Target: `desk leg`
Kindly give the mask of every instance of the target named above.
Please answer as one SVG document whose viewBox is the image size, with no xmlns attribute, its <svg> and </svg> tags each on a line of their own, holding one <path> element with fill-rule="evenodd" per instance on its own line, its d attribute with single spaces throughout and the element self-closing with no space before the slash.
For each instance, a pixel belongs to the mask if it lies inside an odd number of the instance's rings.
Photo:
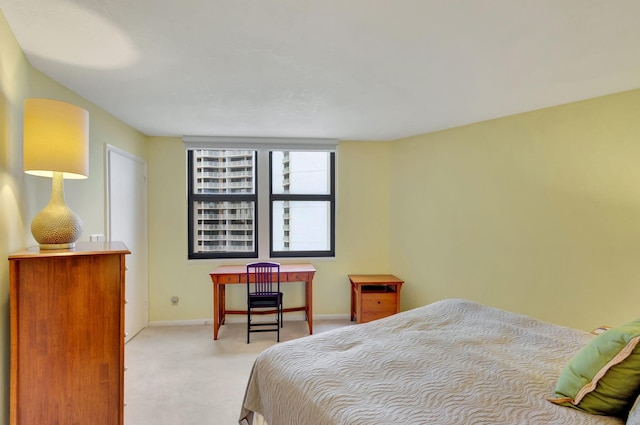
<svg viewBox="0 0 640 425">
<path fill-rule="evenodd" d="M 214 283 L 213 288 L 213 324 L 214 340 L 218 340 L 218 334 L 220 326 L 225 323 L 225 309 L 226 307 L 225 286 L 221 284 Z"/>
<path fill-rule="evenodd" d="M 225 324 L 226 312 L 226 286 L 224 285 L 220 285 L 219 298 L 219 310 L 220 314 L 219 323 L 219 327 Z"/>
<path fill-rule="evenodd" d="M 312 277 L 305 280 L 305 288 L 306 308 L 306 312 L 309 330 L 309 334 L 312 335 L 313 333 L 313 318 L 312 305 L 313 307 L 312 298 Z"/>
<path fill-rule="evenodd" d="M 218 332 L 220 324 L 219 323 L 219 314 L 220 285 L 214 282 L 213 287 L 213 330 L 214 340 L 218 340 Z"/>
</svg>

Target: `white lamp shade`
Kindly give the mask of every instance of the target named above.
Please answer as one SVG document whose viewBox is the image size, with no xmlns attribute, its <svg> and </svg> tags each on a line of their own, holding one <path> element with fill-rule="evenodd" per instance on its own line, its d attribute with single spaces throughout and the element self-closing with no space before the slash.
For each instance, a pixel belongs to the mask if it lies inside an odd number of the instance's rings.
<svg viewBox="0 0 640 425">
<path fill-rule="evenodd" d="M 89 125 L 88 111 L 74 105 L 54 100 L 38 98 L 25 99 L 24 110 L 24 171 L 29 174 L 48 177 L 52 177 L 54 172 L 61 172 L 64 179 L 82 179 L 88 177 L 89 169 L 89 139 L 88 135 Z"/>
</svg>

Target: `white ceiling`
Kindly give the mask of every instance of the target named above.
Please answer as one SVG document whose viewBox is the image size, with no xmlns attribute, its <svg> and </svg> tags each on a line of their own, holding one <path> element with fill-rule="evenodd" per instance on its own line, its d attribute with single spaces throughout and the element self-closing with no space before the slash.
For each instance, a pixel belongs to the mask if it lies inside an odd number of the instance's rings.
<svg viewBox="0 0 640 425">
<path fill-rule="evenodd" d="M 31 65 L 147 135 L 177 136 L 186 135 L 292 137 L 321 137 L 356 140 L 380 140 L 395 139 L 640 87 L 640 0 L 0 0 L 0 7 Z"/>
</svg>

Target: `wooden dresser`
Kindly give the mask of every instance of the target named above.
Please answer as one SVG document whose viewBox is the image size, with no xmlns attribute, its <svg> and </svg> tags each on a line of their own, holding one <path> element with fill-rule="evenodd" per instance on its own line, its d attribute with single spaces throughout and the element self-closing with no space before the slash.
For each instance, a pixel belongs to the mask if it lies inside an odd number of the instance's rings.
<svg viewBox="0 0 640 425">
<path fill-rule="evenodd" d="M 105 425 L 123 425 L 124 387 L 124 327 L 125 255 L 130 253 L 122 242 L 78 242 L 75 249 L 55 250 L 42 250 L 35 248 L 13 254 L 9 258 L 10 270 L 11 352 L 10 383 L 10 425 L 74 425 L 78 424 Z"/>
</svg>

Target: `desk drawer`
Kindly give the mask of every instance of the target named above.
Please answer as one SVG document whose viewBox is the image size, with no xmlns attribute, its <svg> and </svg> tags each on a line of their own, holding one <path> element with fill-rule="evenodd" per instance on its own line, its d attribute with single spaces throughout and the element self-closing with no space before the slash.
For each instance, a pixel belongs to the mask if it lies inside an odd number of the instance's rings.
<svg viewBox="0 0 640 425">
<path fill-rule="evenodd" d="M 218 282 L 221 284 L 240 283 L 241 281 L 241 275 L 237 274 L 230 274 L 228 275 L 222 275 L 218 277 Z"/>
<path fill-rule="evenodd" d="M 285 282 L 306 282 L 307 280 L 307 273 L 301 272 L 293 272 L 289 273 L 282 273 L 281 280 Z"/>
</svg>

